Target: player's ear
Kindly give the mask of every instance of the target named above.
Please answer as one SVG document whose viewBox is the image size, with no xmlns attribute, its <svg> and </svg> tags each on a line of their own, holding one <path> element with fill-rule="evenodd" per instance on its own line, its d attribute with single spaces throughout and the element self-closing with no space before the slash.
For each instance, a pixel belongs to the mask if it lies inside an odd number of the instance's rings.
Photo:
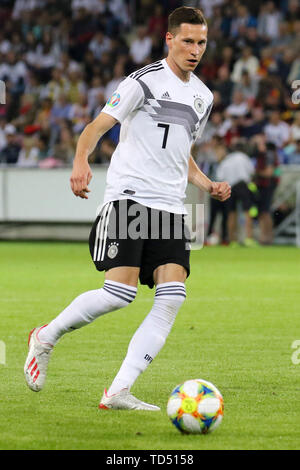
<svg viewBox="0 0 300 470">
<path fill-rule="evenodd" d="M 173 38 L 174 37 L 172 33 L 171 32 L 167 32 L 166 35 L 166 43 L 168 47 L 170 46 Z"/>
</svg>

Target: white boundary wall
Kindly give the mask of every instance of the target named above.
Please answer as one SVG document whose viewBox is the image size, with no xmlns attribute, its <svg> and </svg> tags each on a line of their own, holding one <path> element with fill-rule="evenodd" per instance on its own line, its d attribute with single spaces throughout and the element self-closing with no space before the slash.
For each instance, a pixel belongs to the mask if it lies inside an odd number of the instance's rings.
<svg viewBox="0 0 300 470">
<path fill-rule="evenodd" d="M 97 208 L 102 204 L 105 186 L 107 166 L 94 166 L 92 169 L 93 177 L 89 186 L 91 191 L 88 195 L 88 201 L 75 196 L 71 190 L 69 181 L 71 173 L 71 168 L 53 169 L 41 169 L 35 168 L 31 169 L 10 167 L 0 167 L 0 222 L 28 222 L 41 223 L 45 222 L 60 223 L 89 223 L 95 219 Z M 186 204 L 201 203 L 201 192 L 190 184 L 187 189 L 187 195 Z"/>
<path fill-rule="evenodd" d="M 9 222 L 87 222 L 94 220 L 97 208 L 102 203 L 104 192 L 106 173 L 107 167 L 103 168 L 93 168 L 93 178 L 90 184 L 91 194 L 90 192 L 88 201 L 74 196 L 71 190 L 69 181 L 72 168 L 54 169 L 32 169 L 4 168 L 0 169 L 0 221 Z"/>
</svg>

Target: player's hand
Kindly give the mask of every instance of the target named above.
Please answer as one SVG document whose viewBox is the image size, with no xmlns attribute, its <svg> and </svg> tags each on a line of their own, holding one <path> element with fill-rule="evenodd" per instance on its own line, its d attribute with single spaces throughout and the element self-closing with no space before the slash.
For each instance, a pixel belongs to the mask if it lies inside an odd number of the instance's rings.
<svg viewBox="0 0 300 470">
<path fill-rule="evenodd" d="M 91 192 L 88 187 L 88 186 L 92 178 L 92 173 L 88 162 L 83 162 L 77 163 L 74 161 L 73 169 L 70 180 L 71 188 L 75 196 L 85 199 L 88 199 L 87 193 Z"/>
<path fill-rule="evenodd" d="M 213 182 L 212 185 L 210 193 L 211 197 L 218 200 L 222 202 L 226 201 L 231 195 L 231 186 L 226 182 Z"/>
</svg>

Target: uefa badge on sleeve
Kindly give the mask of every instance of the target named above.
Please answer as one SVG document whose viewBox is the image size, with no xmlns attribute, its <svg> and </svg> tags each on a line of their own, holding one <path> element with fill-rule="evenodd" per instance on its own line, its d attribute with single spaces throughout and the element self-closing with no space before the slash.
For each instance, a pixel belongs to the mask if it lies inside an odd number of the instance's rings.
<svg viewBox="0 0 300 470">
<path fill-rule="evenodd" d="M 114 93 L 111 97 L 107 102 L 107 105 L 113 108 L 117 106 L 119 104 L 120 100 L 120 94 L 118 93 Z"/>
</svg>

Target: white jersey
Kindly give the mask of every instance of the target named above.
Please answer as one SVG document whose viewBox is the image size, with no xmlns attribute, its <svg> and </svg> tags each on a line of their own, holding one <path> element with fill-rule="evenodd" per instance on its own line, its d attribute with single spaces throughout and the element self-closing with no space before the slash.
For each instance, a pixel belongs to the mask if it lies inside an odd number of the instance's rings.
<svg viewBox="0 0 300 470">
<path fill-rule="evenodd" d="M 119 143 L 112 156 L 107 175 L 107 184 L 103 203 L 121 199 L 131 199 L 151 208 L 177 213 L 186 213 L 184 206 L 185 194 L 188 178 L 188 165 L 192 143 L 202 134 L 212 107 L 213 96 L 210 90 L 192 73 L 189 82 L 184 82 L 178 78 L 163 59 L 138 70 L 122 81 L 102 111 L 118 120 L 121 124 Z"/>
</svg>

